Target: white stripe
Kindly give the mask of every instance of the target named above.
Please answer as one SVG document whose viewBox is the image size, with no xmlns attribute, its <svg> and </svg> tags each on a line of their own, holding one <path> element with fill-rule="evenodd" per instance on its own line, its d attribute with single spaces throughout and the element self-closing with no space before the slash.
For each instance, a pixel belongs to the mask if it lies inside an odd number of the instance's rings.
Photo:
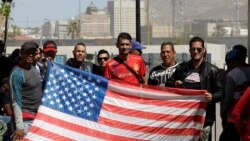
<svg viewBox="0 0 250 141">
<path fill-rule="evenodd" d="M 25 139 L 28 139 L 34 141 L 54 141 L 52 140 L 51 140 L 48 138 L 43 137 L 36 134 L 34 134 L 31 132 L 30 131 L 27 135 L 26 137 L 25 135 Z"/>
<path fill-rule="evenodd" d="M 122 93 L 123 95 L 138 96 L 142 97 L 143 98 L 159 99 L 163 100 L 167 99 L 168 100 L 180 100 L 178 99 L 185 100 L 191 100 L 195 102 L 200 101 L 205 101 L 205 96 L 203 95 L 183 95 L 169 92 L 159 91 L 151 89 L 150 90 L 146 88 L 138 87 L 126 87 L 111 83 L 109 83 L 108 88 L 108 90 L 118 93 Z"/>
<path fill-rule="evenodd" d="M 100 116 L 105 118 L 113 120 L 122 122 L 126 121 L 126 123 L 143 126 L 155 127 L 168 128 L 178 129 L 189 128 L 201 130 L 203 128 L 203 124 L 202 124 L 195 122 L 191 122 L 193 121 L 182 123 L 184 122 L 179 122 L 169 121 L 171 122 L 163 121 L 153 120 L 137 118 L 137 117 L 126 116 L 102 110 L 100 114 Z"/>
<path fill-rule="evenodd" d="M 106 96 L 103 103 L 105 103 L 120 107 L 134 110 L 136 109 L 140 109 L 140 111 L 154 113 L 162 114 L 181 115 L 190 116 L 199 115 L 204 116 L 205 112 L 205 109 L 200 109 L 182 108 L 168 107 L 163 105 L 162 107 L 158 106 L 142 104 L 132 102 L 115 98 L 107 96 Z"/>
<path fill-rule="evenodd" d="M 192 136 L 184 136 L 172 135 L 174 136 L 168 135 L 163 135 L 146 133 L 133 131 L 116 128 L 96 123 L 96 122 L 91 121 L 65 114 L 61 112 L 56 111 L 43 106 L 40 106 L 39 111 L 41 113 L 47 114 L 55 118 L 59 118 L 64 121 L 73 123 L 78 125 L 81 126 L 105 133 L 110 134 L 121 136 L 138 139 L 147 140 L 190 140 L 194 137 Z M 46 130 L 51 127 L 44 127 Z M 63 136 L 66 133 L 62 133 Z M 72 135 L 76 136 L 73 134 L 71 134 L 70 138 Z M 44 126 L 46 125 L 41 125 Z"/>
<path fill-rule="evenodd" d="M 56 126 L 53 124 L 39 120 L 35 120 L 33 124 L 33 126 L 35 126 L 47 131 L 51 132 L 52 133 L 59 134 L 57 135 L 63 136 L 67 138 L 69 138 L 73 140 L 80 141 L 78 140 L 83 140 L 83 139 L 85 140 L 98 141 L 96 140 L 101 141 L 101 139 L 97 138 L 82 134 L 79 133 L 71 130 L 65 129 L 64 127 L 60 127 Z M 59 138 L 58 140 L 60 140 Z"/>
</svg>

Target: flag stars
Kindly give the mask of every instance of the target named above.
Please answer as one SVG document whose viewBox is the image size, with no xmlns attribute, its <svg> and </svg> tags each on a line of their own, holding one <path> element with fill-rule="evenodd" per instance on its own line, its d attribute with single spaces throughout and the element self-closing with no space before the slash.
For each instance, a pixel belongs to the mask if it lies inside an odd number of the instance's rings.
<svg viewBox="0 0 250 141">
<path fill-rule="evenodd" d="M 89 97 L 85 100 L 88 102 L 92 101 L 91 100 Z"/>
<path fill-rule="evenodd" d="M 90 103 L 90 107 L 93 108 L 94 106 L 94 104 L 92 103 Z"/>
<path fill-rule="evenodd" d="M 64 107 L 63 104 L 60 104 L 59 107 L 61 109 Z"/>
<path fill-rule="evenodd" d="M 83 105 L 86 103 L 84 101 L 80 101 L 80 104 Z"/>
<path fill-rule="evenodd" d="M 87 115 L 90 116 L 93 114 L 91 112 L 87 112 Z"/>
<path fill-rule="evenodd" d="M 79 96 L 78 94 L 77 99 L 80 100 L 81 98 L 80 94 Z"/>
<path fill-rule="evenodd" d="M 93 97 L 91 98 L 96 99 L 97 98 L 95 94 L 91 96 Z"/>
<path fill-rule="evenodd" d="M 64 100 L 66 100 L 67 99 L 65 95 L 63 95 L 62 98 Z"/>
<path fill-rule="evenodd" d="M 70 111 L 74 110 L 73 109 L 73 107 L 69 106 L 68 109 Z"/>
<path fill-rule="evenodd" d="M 82 110 L 80 109 L 76 111 L 80 114 L 82 113 Z"/>
<path fill-rule="evenodd" d="M 54 105 L 54 101 L 50 101 L 50 105 Z"/>
<path fill-rule="evenodd" d="M 89 109 L 86 105 L 84 108 L 84 111 L 87 111 Z"/>
<path fill-rule="evenodd" d="M 56 102 L 59 103 L 62 101 L 60 99 L 56 99 Z"/>
<path fill-rule="evenodd" d="M 99 88 L 97 87 L 94 88 L 95 91 L 99 91 Z"/>
<path fill-rule="evenodd" d="M 88 79 L 90 81 L 93 79 L 89 76 Z"/>
<path fill-rule="evenodd" d="M 64 103 L 69 106 L 71 104 L 69 103 L 71 102 L 67 101 Z"/>
<path fill-rule="evenodd" d="M 74 103 L 76 100 L 73 98 L 70 100 Z"/>
</svg>

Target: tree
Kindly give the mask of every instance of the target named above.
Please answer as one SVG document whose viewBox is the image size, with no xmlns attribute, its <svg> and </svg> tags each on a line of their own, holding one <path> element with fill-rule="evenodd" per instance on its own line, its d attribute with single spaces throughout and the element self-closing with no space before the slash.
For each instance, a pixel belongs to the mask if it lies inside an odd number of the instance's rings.
<svg viewBox="0 0 250 141">
<path fill-rule="evenodd" d="M 76 36 L 77 37 L 80 38 L 80 28 L 79 23 L 73 20 L 71 20 L 71 22 L 70 20 L 67 28 L 68 30 L 68 35 L 71 36 L 71 39 L 74 40 Z"/>
<path fill-rule="evenodd" d="M 227 31 L 224 27 L 224 26 L 220 24 L 216 24 L 216 26 L 214 28 L 215 32 L 211 35 L 215 37 L 220 37 L 224 36 L 227 32 Z"/>
</svg>

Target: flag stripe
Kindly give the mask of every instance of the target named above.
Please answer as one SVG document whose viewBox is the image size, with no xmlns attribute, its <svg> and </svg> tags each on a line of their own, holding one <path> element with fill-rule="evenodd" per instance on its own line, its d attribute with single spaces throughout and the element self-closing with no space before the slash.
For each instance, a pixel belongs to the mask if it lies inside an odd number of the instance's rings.
<svg viewBox="0 0 250 141">
<path fill-rule="evenodd" d="M 115 128 L 108 126 L 89 121 L 87 121 L 92 123 L 86 124 L 87 120 L 74 117 L 69 116 L 71 115 L 66 115 L 69 117 L 61 119 L 55 118 L 58 117 L 65 117 L 65 114 L 61 113 L 62 112 L 55 111 L 43 106 L 42 105 L 39 109 L 39 114 L 46 113 L 42 115 L 44 116 L 37 116 L 36 119 L 41 120 L 46 120 L 47 124 L 43 125 L 45 126 L 48 124 L 54 124 L 60 127 L 62 127 L 67 128 L 67 130 L 72 130 L 76 129 L 80 131 L 83 134 L 91 135 L 97 138 L 101 138 L 105 140 L 117 140 L 119 137 L 119 140 L 157 140 L 161 139 L 166 140 L 174 140 L 183 138 L 183 140 L 187 139 L 188 140 L 192 140 L 193 138 L 197 138 L 197 136 L 170 135 L 164 135 L 145 133 Z M 74 129 L 68 129 L 67 123 L 71 121 L 71 124 L 76 124 L 74 125 Z M 51 114 L 50 116 L 45 114 L 47 113 L 53 113 L 53 115 Z M 52 127 L 44 127 L 44 129 L 49 129 Z"/>
<path fill-rule="evenodd" d="M 150 127 L 160 127 L 164 128 L 164 126 L 168 128 L 177 128 L 175 129 L 184 128 L 189 128 L 200 129 L 204 126 L 203 125 L 202 123 L 192 121 L 188 122 L 177 122 L 169 121 L 169 122 L 157 120 L 144 119 L 135 117 L 128 116 L 117 114 L 113 112 L 109 112 L 104 110 L 102 110 L 100 114 L 100 117 L 103 118 L 117 121 L 121 122 L 125 121 L 130 124 L 138 125 L 142 126 L 146 125 Z"/>
<path fill-rule="evenodd" d="M 146 112 L 158 114 L 175 115 L 181 115 L 186 116 L 199 115 L 203 116 L 204 112 L 204 109 L 198 109 L 180 108 L 171 107 L 159 106 L 161 107 L 153 105 L 153 103 L 152 101 L 152 105 L 146 105 L 134 102 L 136 100 L 132 101 L 128 101 L 122 100 L 118 98 L 113 98 L 108 96 L 110 95 L 106 95 L 106 96 L 103 103 L 104 103 L 104 106 L 102 107 L 105 107 L 105 105 L 111 105 L 116 106 L 121 108 L 121 110 L 126 110 L 131 109 L 131 112 L 135 110 L 132 109 L 136 109 L 139 108 L 141 112 Z M 155 104 L 156 103 L 159 101 L 155 100 Z M 196 103 L 197 105 L 200 103 Z M 140 99 L 138 100 L 139 102 L 140 100 Z M 142 102 L 144 101 L 142 100 L 141 100 Z M 178 104 L 177 102 L 176 104 Z M 117 112 L 119 112 L 118 110 Z M 125 107 L 127 108 L 124 108 Z"/>
<path fill-rule="evenodd" d="M 120 94 L 115 93 L 111 91 L 107 90 L 106 95 L 115 99 L 119 99 L 129 101 L 134 101 L 132 102 L 146 105 L 150 105 L 159 106 L 166 108 L 164 107 L 183 108 L 196 109 L 200 108 L 203 109 L 205 108 L 207 103 L 205 102 L 201 102 L 197 100 L 195 100 L 191 101 L 190 98 L 188 102 L 185 100 L 166 100 L 162 101 L 164 100 L 146 99 L 140 97 L 130 96 L 124 96 Z"/>
<path fill-rule="evenodd" d="M 26 137 L 22 140 L 20 141 L 54 141 L 48 138 L 46 138 L 42 136 L 35 134 L 34 134 L 31 132 L 29 132 L 27 136 L 24 136 Z"/>
<path fill-rule="evenodd" d="M 125 95 L 141 97 L 142 98 L 158 99 L 165 100 L 177 100 L 182 99 L 180 100 L 187 99 L 195 99 L 201 101 L 205 101 L 205 99 L 204 95 L 203 95 L 200 90 L 200 94 L 195 95 L 184 95 L 176 93 L 166 92 L 168 91 L 162 91 L 150 89 L 139 87 L 132 86 L 128 87 L 123 87 L 125 86 L 118 83 L 115 83 L 111 81 L 109 81 L 108 90 Z M 188 93 L 190 94 L 190 92 Z"/>
<path fill-rule="evenodd" d="M 114 120 L 113 120 L 106 118 L 100 118 L 98 122 L 105 125 L 112 127 L 124 129 L 133 131 L 146 133 L 164 135 L 196 135 L 196 136 L 200 134 L 200 130 L 189 128 L 183 128 L 179 129 L 173 128 L 164 128 L 165 125 L 166 127 L 166 124 L 161 126 L 164 126 L 162 127 L 155 127 L 143 126 L 132 124 L 121 122 Z"/>
<path fill-rule="evenodd" d="M 38 131 L 39 131 L 39 136 L 42 136 L 43 138 L 52 140 L 57 141 L 74 141 L 74 140 L 67 137 L 63 136 L 63 134 L 61 135 L 48 131 L 48 129 L 44 129 L 40 128 L 41 126 L 40 127 L 34 126 L 32 126 L 29 131 L 30 132 L 34 133 Z M 35 121 L 39 123 L 37 119 L 37 121 Z M 53 129 L 52 127 L 51 129 Z"/>
<path fill-rule="evenodd" d="M 85 119 L 78 119 L 69 115 L 68 122 L 67 119 L 59 119 L 56 117 L 65 116 L 65 114 L 55 111 L 54 110 L 53 115 L 49 115 L 47 114 L 49 109 L 45 107 L 43 107 L 43 114 L 41 111 L 36 117 L 37 121 L 41 120 L 40 121 L 41 123 L 37 122 L 38 126 L 45 121 L 46 121 L 46 124 L 44 124 L 43 128 L 47 130 L 53 129 L 52 128 L 52 127 L 56 128 L 50 131 L 53 132 L 53 131 L 65 133 L 63 132 L 66 132 L 62 130 L 70 130 L 67 132 L 73 132 L 67 136 L 72 136 L 73 133 L 77 137 L 70 137 L 73 138 L 79 137 L 78 138 L 83 135 L 91 136 L 102 139 L 107 140 L 116 139 L 118 138 L 122 140 L 130 140 L 140 135 L 137 134 L 144 134 L 135 132 L 130 134 L 130 135 L 125 132 L 131 132 L 129 131 L 123 130 L 110 127 L 106 126 L 102 126 L 101 128 L 98 128 L 98 123 L 92 122 L 92 124 L 83 124 L 87 122 L 86 121 Z M 125 134 L 123 136 L 119 136 L 119 134 L 123 134 L 121 133 Z M 139 140 L 143 140 L 143 138 L 139 138 Z M 60 129 L 60 127 L 62 127 L 65 129 Z M 36 127 L 36 124 L 32 125 L 34 126 L 35 125 Z M 133 138 L 132 134 L 133 135 L 135 136 Z M 92 121 L 87 121 L 90 122 Z M 47 126 L 49 127 L 44 127 Z M 78 140 L 80 139 L 75 139 Z"/>
<path fill-rule="evenodd" d="M 189 113 L 193 115 L 188 116 L 182 115 L 178 115 L 175 113 L 172 114 L 170 113 L 175 111 L 170 111 L 169 110 L 170 114 L 162 113 L 163 114 L 157 113 L 147 112 L 135 110 L 127 108 L 124 108 L 108 104 L 103 104 L 103 110 L 104 110 L 128 116 L 131 116 L 145 119 L 149 119 L 162 121 L 166 121 L 183 122 L 188 122 L 193 121 L 203 123 L 204 119 L 204 117 L 203 116 L 195 115 L 195 113 Z M 154 110 L 158 110 L 159 109 L 154 109 Z M 158 112 L 160 111 L 160 107 L 159 110 Z M 166 112 L 165 110 L 164 112 Z"/>
</svg>

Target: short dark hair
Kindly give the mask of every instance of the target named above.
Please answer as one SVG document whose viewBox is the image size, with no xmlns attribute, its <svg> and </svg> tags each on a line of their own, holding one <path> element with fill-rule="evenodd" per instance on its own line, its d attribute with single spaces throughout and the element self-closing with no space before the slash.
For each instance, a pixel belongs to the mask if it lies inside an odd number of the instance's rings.
<svg viewBox="0 0 250 141">
<path fill-rule="evenodd" d="M 110 56 L 108 51 L 103 49 L 99 50 L 99 51 L 97 55 L 98 58 L 100 54 L 107 54 L 109 58 L 109 56 Z"/>
<path fill-rule="evenodd" d="M 197 36 L 198 37 L 194 37 L 190 40 L 189 45 L 190 49 L 192 45 L 194 42 L 201 42 L 203 48 L 205 48 L 204 41 L 203 39 Z"/>
<path fill-rule="evenodd" d="M 47 40 L 43 45 L 43 49 L 44 49 L 48 46 L 46 45 L 53 44 L 54 48 L 58 49 L 57 48 L 57 47 L 56 43 L 52 40 Z"/>
<path fill-rule="evenodd" d="M 132 38 L 130 34 L 126 32 L 122 32 L 118 35 L 117 42 L 118 43 L 120 39 L 127 39 L 131 41 L 132 41 Z"/>
<path fill-rule="evenodd" d="M 10 80 L 9 77 L 4 77 L 1 82 L 0 86 L 3 86 L 5 84 L 9 84 Z"/>
<path fill-rule="evenodd" d="M 0 53 L 1 55 L 4 51 L 5 44 L 4 43 L 1 39 L 0 42 Z"/>
<path fill-rule="evenodd" d="M 234 45 L 233 48 L 233 50 L 237 50 L 241 52 L 244 57 L 248 56 L 247 55 L 247 49 L 244 45 L 238 44 L 239 45 Z"/>
<path fill-rule="evenodd" d="M 174 44 L 171 42 L 163 42 L 161 45 L 161 51 L 163 47 L 167 45 L 171 46 L 172 50 L 175 52 Z"/>
<path fill-rule="evenodd" d="M 78 45 L 82 45 L 82 46 L 86 47 L 86 44 L 82 42 L 77 43 L 74 47 L 74 51 Z"/>
</svg>

